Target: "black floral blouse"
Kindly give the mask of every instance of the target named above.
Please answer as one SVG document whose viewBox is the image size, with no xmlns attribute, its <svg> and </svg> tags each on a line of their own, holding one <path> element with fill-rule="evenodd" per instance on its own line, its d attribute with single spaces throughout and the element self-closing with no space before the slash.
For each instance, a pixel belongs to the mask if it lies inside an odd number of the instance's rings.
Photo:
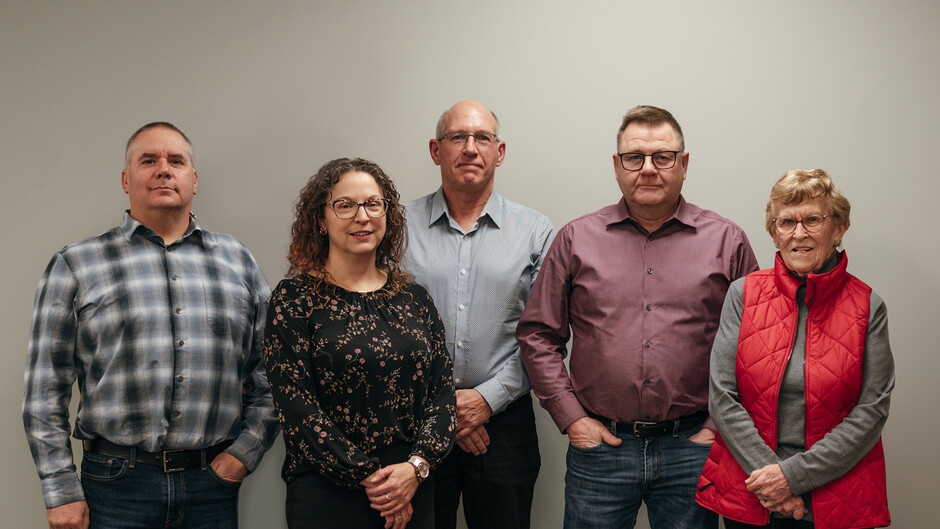
<svg viewBox="0 0 940 529">
<path fill-rule="evenodd" d="M 264 361 L 287 448 L 282 477 L 288 482 L 304 472 L 315 471 L 338 485 L 353 488 L 380 467 L 378 459 L 369 455 L 375 451 L 395 444 L 410 443 L 411 454 L 423 456 L 435 469 L 453 442 L 456 420 L 456 404 L 451 361 L 445 347 L 444 328 L 429 294 L 420 285 L 406 284 L 398 294 L 391 295 L 388 282 L 382 289 L 369 293 L 351 292 L 327 282 L 305 275 L 279 282 L 269 301 L 264 339 Z"/>
</svg>

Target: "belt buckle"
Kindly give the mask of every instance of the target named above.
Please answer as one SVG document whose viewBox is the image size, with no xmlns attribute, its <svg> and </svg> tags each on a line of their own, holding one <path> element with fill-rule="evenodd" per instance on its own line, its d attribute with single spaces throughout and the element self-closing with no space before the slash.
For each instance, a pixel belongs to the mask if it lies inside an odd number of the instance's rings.
<svg viewBox="0 0 940 529">
<path fill-rule="evenodd" d="M 163 465 L 163 469 L 164 473 L 173 473 L 185 470 L 185 467 L 173 468 L 168 467 L 167 456 L 169 454 L 184 452 L 186 450 L 178 449 L 172 450 L 166 450 L 162 452 Z"/>
<path fill-rule="evenodd" d="M 657 424 L 657 422 L 649 421 L 637 421 L 633 423 L 633 434 L 638 437 L 642 437 L 642 435 L 638 432 L 637 428 L 642 427 L 653 426 Z"/>
</svg>

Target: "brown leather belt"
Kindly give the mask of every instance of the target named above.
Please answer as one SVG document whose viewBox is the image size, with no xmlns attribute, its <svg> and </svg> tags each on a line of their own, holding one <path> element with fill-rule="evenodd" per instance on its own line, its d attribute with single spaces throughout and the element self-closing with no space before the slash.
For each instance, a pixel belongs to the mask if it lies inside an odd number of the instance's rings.
<svg viewBox="0 0 940 529">
<path fill-rule="evenodd" d="M 191 468 L 198 468 L 203 466 L 203 461 L 207 464 L 232 444 L 231 439 L 205 449 L 193 450 L 169 450 L 157 452 L 148 452 L 138 448 L 116 444 L 101 438 L 96 439 L 83 441 L 83 446 L 85 451 L 103 455 L 125 459 L 131 459 L 133 454 L 134 461 L 145 464 L 161 467 L 165 473 L 176 472 Z"/>
<path fill-rule="evenodd" d="M 668 421 L 654 422 L 637 421 L 632 423 L 628 422 L 618 422 L 600 415 L 588 412 L 589 416 L 599 421 L 614 432 L 628 432 L 640 438 L 653 438 L 667 436 L 677 437 L 680 431 L 701 424 L 708 416 L 707 412 L 703 411 Z"/>
</svg>

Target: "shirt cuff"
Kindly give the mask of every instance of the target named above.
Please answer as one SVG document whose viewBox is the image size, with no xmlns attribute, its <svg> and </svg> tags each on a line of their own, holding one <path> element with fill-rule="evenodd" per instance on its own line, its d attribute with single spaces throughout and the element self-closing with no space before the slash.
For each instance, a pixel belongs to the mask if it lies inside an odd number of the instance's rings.
<svg viewBox="0 0 940 529">
<path fill-rule="evenodd" d="M 560 432 L 565 434 L 567 427 L 577 420 L 584 417 L 589 416 L 574 394 L 570 394 L 560 398 L 548 410 Z"/>
<path fill-rule="evenodd" d="M 51 477 L 41 479 L 41 483 L 45 506 L 48 509 L 75 502 L 84 500 L 83 488 L 76 472 L 71 471 Z"/>
<path fill-rule="evenodd" d="M 809 492 L 812 488 L 809 483 L 809 478 L 800 466 L 794 461 L 794 457 L 789 458 L 778 462 L 780 469 L 787 481 L 793 495 L 797 496 Z"/>
<path fill-rule="evenodd" d="M 240 461 L 245 465 L 249 472 L 253 472 L 259 464 L 264 454 L 265 450 L 262 442 L 253 435 L 246 433 L 242 433 L 239 437 L 234 440 L 232 445 L 224 451 Z"/>
<path fill-rule="evenodd" d="M 490 379 L 478 385 L 473 389 L 477 390 L 486 401 L 490 407 L 493 415 L 501 412 L 513 401 L 512 397 L 496 379 Z"/>
</svg>

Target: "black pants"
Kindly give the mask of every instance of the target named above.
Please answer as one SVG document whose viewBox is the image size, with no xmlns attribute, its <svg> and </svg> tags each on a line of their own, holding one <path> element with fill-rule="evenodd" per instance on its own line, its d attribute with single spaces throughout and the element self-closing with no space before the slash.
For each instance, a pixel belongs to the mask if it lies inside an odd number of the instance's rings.
<svg viewBox="0 0 940 529">
<path fill-rule="evenodd" d="M 540 456 L 531 396 L 527 393 L 509 405 L 504 411 L 491 417 L 485 425 L 490 441 L 487 452 L 476 457 L 455 445 L 435 474 L 435 516 L 437 529 L 455 529 L 456 515 L 462 493 L 465 518 L 469 529 L 499 528 L 529 529 L 531 508 L 535 482 L 540 468 Z"/>
<path fill-rule="evenodd" d="M 369 501 L 363 488 L 349 489 L 335 484 L 314 471 L 297 477 L 288 484 L 285 510 L 288 527 L 292 529 L 334 529 L 343 528 L 358 529 L 384 529 L 385 519 L 369 506 Z M 421 483 L 411 501 L 414 513 L 407 525 L 408 529 L 434 529 L 434 484 L 433 475 Z M 384 466 L 407 461 L 410 450 L 409 445 L 398 445 L 378 451 L 375 455 Z"/>
<path fill-rule="evenodd" d="M 783 529 L 815 529 L 813 522 L 798 520 L 791 518 L 771 518 L 770 524 L 766 525 L 752 525 L 723 518 L 726 529 L 747 529 L 760 528 Z"/>
</svg>

